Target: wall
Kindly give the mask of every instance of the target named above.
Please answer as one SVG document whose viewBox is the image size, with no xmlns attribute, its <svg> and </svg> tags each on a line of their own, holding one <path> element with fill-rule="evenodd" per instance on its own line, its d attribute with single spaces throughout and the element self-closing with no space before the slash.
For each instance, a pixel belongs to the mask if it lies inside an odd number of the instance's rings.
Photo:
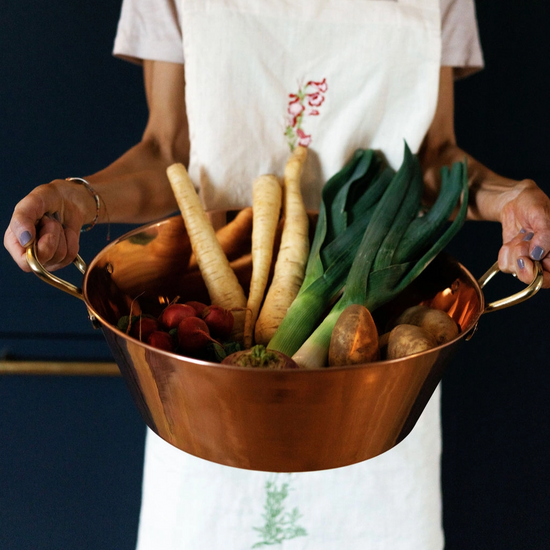
<svg viewBox="0 0 550 550">
<path fill-rule="evenodd" d="M 144 428 L 120 377 L 2 376 L 0 384 L 0 548 L 20 550 L 72 549 L 129 550 L 134 547 L 138 513 Z M 550 458 L 546 429 L 549 390 L 547 321 L 548 295 L 543 292 L 529 302 L 481 318 L 477 334 L 462 347 L 443 380 L 444 469 L 443 480 L 447 550 L 548 549 L 549 479 L 547 464 Z M 4 106 L 0 126 L 0 168 L 4 197 L 0 204 L 0 218 L 5 228 L 15 202 L 35 185 L 55 178 L 91 173 L 111 161 L 139 138 L 146 116 L 140 69 L 110 56 L 120 3 L 106 0 L 85 3 L 62 0 L 46 3 L 12 0 L 0 22 L 0 104 Z M 532 177 L 550 192 L 547 154 L 550 111 L 545 97 L 549 82 L 546 27 L 550 8 L 539 2 L 518 3 L 489 0 L 479 4 L 478 13 L 487 68 L 481 73 L 456 84 L 457 133 L 462 146 L 497 171 L 515 178 Z M 110 360 L 102 335 L 91 328 L 82 303 L 17 270 L 6 253 L 1 251 L 0 299 L 4 305 L 0 328 L 0 348 L 3 359 L 52 360 Z M 470 223 L 449 249 L 477 278 L 496 260 L 501 236 L 497 224 Z M 106 229 L 98 227 L 83 238 L 82 257 L 89 259 L 106 244 Z M 487 291 L 489 300 L 517 290 L 517 282 L 501 274 Z M 127 227 L 112 227 L 114 237 Z"/>
</svg>

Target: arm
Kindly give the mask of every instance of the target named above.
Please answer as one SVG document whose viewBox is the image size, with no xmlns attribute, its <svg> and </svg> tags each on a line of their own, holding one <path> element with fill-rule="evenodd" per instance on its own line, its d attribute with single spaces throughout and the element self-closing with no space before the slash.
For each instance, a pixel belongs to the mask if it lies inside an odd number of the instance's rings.
<svg viewBox="0 0 550 550">
<path fill-rule="evenodd" d="M 178 209 L 165 172 L 167 166 L 177 161 L 188 165 L 189 151 L 188 129 L 184 97 L 185 87 L 184 66 L 178 64 L 153 61 L 144 61 L 144 82 L 149 113 L 148 122 L 140 142 L 106 168 L 86 178 L 101 198 L 99 222 L 117 222 L 140 223 L 161 217 Z M 78 244 L 81 227 L 94 219 L 96 208 L 94 199 L 84 186 L 64 180 L 55 180 L 50 183 L 39 186 L 16 205 L 10 224 L 5 234 L 4 245 L 22 269 L 28 271 L 24 245 L 38 237 L 38 258 L 50 269 L 57 269 L 71 262 L 78 252 Z"/>
<path fill-rule="evenodd" d="M 541 260 L 544 270 L 544 288 L 550 288 L 550 258 L 547 254 L 550 250 L 550 200 L 542 190 L 531 180 L 516 181 L 501 176 L 493 172 L 465 152 L 457 145 L 454 130 L 454 100 L 452 67 L 442 67 L 441 71 L 438 103 L 434 119 L 419 153 L 424 171 L 428 200 L 437 194 L 439 186 L 439 171 L 441 167 L 463 159 L 467 156 L 470 193 L 468 220 L 499 221 L 502 225 L 503 245 L 499 253 L 499 267 L 503 271 L 517 274 L 518 278 L 526 283 L 531 282 L 534 276 L 532 259 Z"/>
</svg>

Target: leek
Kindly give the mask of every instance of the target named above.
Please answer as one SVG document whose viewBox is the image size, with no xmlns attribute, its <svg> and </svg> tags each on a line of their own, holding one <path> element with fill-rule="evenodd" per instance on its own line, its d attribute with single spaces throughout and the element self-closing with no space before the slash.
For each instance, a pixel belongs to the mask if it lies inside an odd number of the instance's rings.
<svg viewBox="0 0 550 550">
<path fill-rule="evenodd" d="M 331 335 L 337 319 L 348 305 L 356 303 L 366 306 L 371 312 L 403 291 L 450 241 L 464 223 L 468 204 L 468 187 L 466 162 L 454 164 L 451 170 L 442 169 L 443 184 L 438 199 L 430 211 L 424 216 L 411 218 L 412 212 L 420 210 L 418 187 L 422 185 L 422 179 L 418 177 L 419 166 L 406 145 L 403 164 L 377 206 L 353 261 L 342 296 L 312 334 L 294 354 L 293 359 L 301 366 L 307 368 L 320 368 L 326 365 Z M 445 229 L 451 211 L 455 208 L 461 195 L 463 199 L 455 220 Z M 410 196 L 403 196 L 403 190 L 410 190 Z"/>
<path fill-rule="evenodd" d="M 394 174 L 392 169 L 383 167 L 381 159 L 373 150 L 358 150 L 348 164 L 324 185 L 318 220 L 309 256 L 304 280 L 299 292 L 274 336 L 267 347 L 289 355 L 293 354 L 310 335 L 317 325 L 330 304 L 342 289 L 366 228 L 381 196 L 383 196 Z"/>
</svg>

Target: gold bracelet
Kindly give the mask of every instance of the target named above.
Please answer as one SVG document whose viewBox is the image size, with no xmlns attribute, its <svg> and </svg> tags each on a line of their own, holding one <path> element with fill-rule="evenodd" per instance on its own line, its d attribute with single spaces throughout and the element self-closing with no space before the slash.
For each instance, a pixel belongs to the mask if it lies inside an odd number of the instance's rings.
<svg viewBox="0 0 550 550">
<path fill-rule="evenodd" d="M 101 207 L 100 197 L 91 186 L 89 182 L 83 178 L 75 177 L 66 178 L 67 181 L 73 181 L 82 185 L 87 189 L 94 199 L 96 206 L 96 212 L 94 218 L 91 223 L 86 226 L 81 228 L 81 232 L 86 232 L 92 229 L 96 224 L 98 220 L 100 212 L 100 205 Z"/>
</svg>

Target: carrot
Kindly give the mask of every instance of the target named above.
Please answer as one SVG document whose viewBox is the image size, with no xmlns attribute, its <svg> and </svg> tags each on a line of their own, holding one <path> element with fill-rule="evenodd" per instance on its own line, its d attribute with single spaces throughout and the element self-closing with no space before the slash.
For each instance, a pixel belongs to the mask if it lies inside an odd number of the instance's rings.
<svg viewBox="0 0 550 550">
<path fill-rule="evenodd" d="M 246 296 L 216 236 L 212 225 L 203 207 L 185 167 L 180 162 L 167 167 L 167 175 L 182 215 L 193 251 L 196 257 L 202 277 L 207 288 L 211 303 L 230 309 L 243 309 L 235 315 L 235 323 L 232 335 L 237 340 L 242 339 L 244 324 L 244 309 L 246 305 Z"/>
<path fill-rule="evenodd" d="M 229 261 L 237 258 L 250 251 L 250 236 L 252 231 L 253 213 L 251 207 L 245 207 L 237 213 L 234 219 L 216 231 L 216 237 L 225 253 Z M 195 255 L 192 254 L 189 261 L 188 270 L 197 269 L 198 265 Z"/>
<path fill-rule="evenodd" d="M 253 342 L 255 325 L 264 296 L 272 263 L 273 249 L 282 200 L 282 187 L 278 178 L 270 174 L 259 176 L 253 183 L 253 214 L 252 237 L 252 273 L 246 313 L 245 312 L 244 344 L 245 348 L 252 348 Z"/>
<path fill-rule="evenodd" d="M 288 308 L 296 296 L 303 281 L 309 252 L 309 219 L 303 201 L 301 190 L 301 176 L 307 155 L 307 148 L 298 145 L 294 150 L 286 164 L 284 174 L 284 223 L 280 246 L 275 265 L 273 278 L 264 303 L 257 320 L 255 330 L 255 338 L 257 344 L 267 345 L 277 329 L 285 315 Z"/>
</svg>

